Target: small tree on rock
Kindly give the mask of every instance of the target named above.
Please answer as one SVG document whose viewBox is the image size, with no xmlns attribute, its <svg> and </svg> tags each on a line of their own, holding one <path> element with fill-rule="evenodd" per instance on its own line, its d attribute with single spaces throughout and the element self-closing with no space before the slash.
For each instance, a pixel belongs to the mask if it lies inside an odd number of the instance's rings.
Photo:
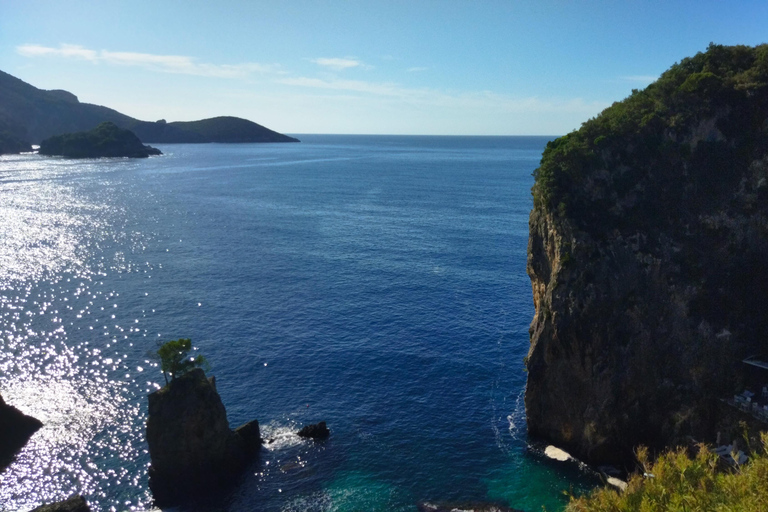
<svg viewBox="0 0 768 512">
<path fill-rule="evenodd" d="M 205 358 L 201 355 L 197 355 L 196 357 L 188 356 L 189 351 L 192 350 L 191 339 L 179 339 L 169 341 L 165 343 L 158 349 L 157 354 L 160 358 L 161 362 L 161 369 L 165 378 L 166 384 L 168 384 L 168 375 L 170 375 L 172 380 L 186 373 L 194 368 L 203 367 L 207 362 Z"/>
</svg>

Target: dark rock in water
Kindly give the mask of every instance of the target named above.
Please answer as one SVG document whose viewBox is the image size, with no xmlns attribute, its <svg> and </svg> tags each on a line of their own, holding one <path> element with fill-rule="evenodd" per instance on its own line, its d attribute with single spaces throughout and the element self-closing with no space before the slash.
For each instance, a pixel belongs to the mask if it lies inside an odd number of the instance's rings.
<svg viewBox="0 0 768 512">
<path fill-rule="evenodd" d="M 428 502 L 424 501 L 417 504 L 417 510 L 420 512 L 521 512 L 521 511 L 497 504 L 484 502 Z"/>
<path fill-rule="evenodd" d="M 83 497 L 79 495 L 74 495 L 66 500 L 54 503 L 42 505 L 32 510 L 31 512 L 90 512 L 91 510 Z"/>
<path fill-rule="evenodd" d="M 151 460 L 149 472 L 149 486 L 159 507 L 183 503 L 207 494 L 214 494 L 231 485 L 234 477 L 243 470 L 256 453 L 260 444 L 258 422 L 250 422 L 236 431 L 230 430 L 224 406 L 216 390 L 213 378 L 207 379 L 202 369 L 196 368 L 177 378 L 161 389 L 150 394 L 146 436 Z"/>
<path fill-rule="evenodd" d="M 10 462 L 17 451 L 21 449 L 35 432 L 43 426 L 42 422 L 30 416 L 24 414 L 16 408 L 5 403 L 1 395 L 0 397 L 0 468 L 4 467 Z"/>
<path fill-rule="evenodd" d="M 92 130 L 84 132 L 69 133 L 48 138 L 41 142 L 39 153 L 43 155 L 59 155 L 72 158 L 128 157 L 135 158 L 146 158 L 151 155 L 161 155 L 160 150 L 149 146 L 145 146 L 133 132 L 117 127 L 114 123 L 104 122 Z"/>
<path fill-rule="evenodd" d="M 329 438 L 330 432 L 326 425 L 326 421 L 322 421 L 316 424 L 311 424 L 304 427 L 299 431 L 297 433 L 298 436 L 306 438 L 310 438 L 316 440 L 323 440 Z"/>
<path fill-rule="evenodd" d="M 633 448 L 641 444 L 655 448 L 685 443 L 686 436 L 714 440 L 721 411 L 719 399 L 743 391 L 751 377 L 741 359 L 753 355 L 768 356 L 768 132 L 768 69 L 764 64 L 768 44 L 757 47 L 711 45 L 708 50 L 673 66 L 654 83 L 609 108 L 573 133 L 549 143 L 535 172 L 534 203 L 529 222 L 528 271 L 532 284 L 535 315 L 531 324 L 525 400 L 529 435 L 546 439 L 584 461 L 597 464 L 633 461 Z M 754 376 L 757 392 L 767 381 L 765 371 Z"/>
</svg>

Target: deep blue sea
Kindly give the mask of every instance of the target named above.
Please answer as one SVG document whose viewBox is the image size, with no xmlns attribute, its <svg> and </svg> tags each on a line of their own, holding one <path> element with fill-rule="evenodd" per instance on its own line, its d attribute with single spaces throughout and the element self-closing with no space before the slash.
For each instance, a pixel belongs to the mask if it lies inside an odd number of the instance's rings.
<svg viewBox="0 0 768 512">
<path fill-rule="evenodd" d="M 73 160 L 29 155 L 0 156 L 0 392 L 6 401 L 46 423 L 0 477 L 0 510 L 22 510 L 78 492 L 86 496 L 94 510 L 150 510 L 153 502 L 147 486 L 146 395 L 164 382 L 153 354 L 162 341 L 187 336 L 208 360 L 233 427 L 258 417 L 264 438 L 275 439 L 222 501 L 182 510 L 345 511 L 414 511 L 419 500 L 497 501 L 528 511 L 561 510 L 566 501 L 563 490 L 584 491 L 596 482 L 586 469 L 548 461 L 527 441 L 523 397 L 526 374 L 523 365 L 533 307 L 526 260 L 532 177 L 548 137 L 446 137 L 302 135 L 300 144 L 158 145 L 165 155 L 148 159 Z M 303 424 L 326 420 L 333 434 L 327 442 L 315 444 L 292 434 Z"/>
</svg>

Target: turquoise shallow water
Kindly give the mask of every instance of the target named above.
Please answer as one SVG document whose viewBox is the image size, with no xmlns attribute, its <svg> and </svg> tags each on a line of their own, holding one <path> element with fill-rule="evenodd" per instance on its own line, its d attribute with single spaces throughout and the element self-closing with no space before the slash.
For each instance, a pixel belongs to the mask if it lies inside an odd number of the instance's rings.
<svg viewBox="0 0 768 512">
<path fill-rule="evenodd" d="M 152 354 L 160 341 L 188 336 L 208 359 L 233 426 L 257 417 L 271 443 L 230 493 L 218 502 L 189 507 L 200 510 L 414 510 L 418 500 L 495 500 L 526 510 L 558 510 L 565 502 L 561 491 L 587 489 L 595 482 L 585 469 L 548 462 L 527 442 L 522 394 L 525 381 L 523 365 L 533 307 L 525 266 L 532 179 L 547 137 L 402 137 L 306 135 L 298 145 L 160 145 L 165 155 L 147 160 L 70 160 L 29 155 L 0 157 L 0 389 L 6 400 L 46 423 L 0 478 L 0 510 L 19 510 L 80 491 L 99 509 L 149 509 L 152 501 L 146 485 L 147 452 L 143 435 L 147 394 L 163 381 Z M 333 433 L 329 442 L 316 445 L 301 440 L 291 433 L 305 423 L 326 419 Z"/>
</svg>

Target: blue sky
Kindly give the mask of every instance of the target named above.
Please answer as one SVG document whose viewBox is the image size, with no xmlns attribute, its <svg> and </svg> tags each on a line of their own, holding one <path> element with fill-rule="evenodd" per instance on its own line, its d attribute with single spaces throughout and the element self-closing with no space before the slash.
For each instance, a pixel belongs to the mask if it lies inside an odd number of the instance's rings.
<svg viewBox="0 0 768 512">
<path fill-rule="evenodd" d="M 478 135 L 557 135 L 569 132 L 636 88 L 643 88 L 672 64 L 705 49 L 709 43 L 753 45 L 768 42 L 768 1 L 480 1 L 425 0 L 349 1 L 206 1 L 134 0 L 127 2 L 0 0 L 0 69 L 40 88 L 70 90 L 84 102 L 105 105 L 143 120 L 190 120 L 221 115 L 239 115 L 284 133 L 457 134 Z"/>
</svg>

